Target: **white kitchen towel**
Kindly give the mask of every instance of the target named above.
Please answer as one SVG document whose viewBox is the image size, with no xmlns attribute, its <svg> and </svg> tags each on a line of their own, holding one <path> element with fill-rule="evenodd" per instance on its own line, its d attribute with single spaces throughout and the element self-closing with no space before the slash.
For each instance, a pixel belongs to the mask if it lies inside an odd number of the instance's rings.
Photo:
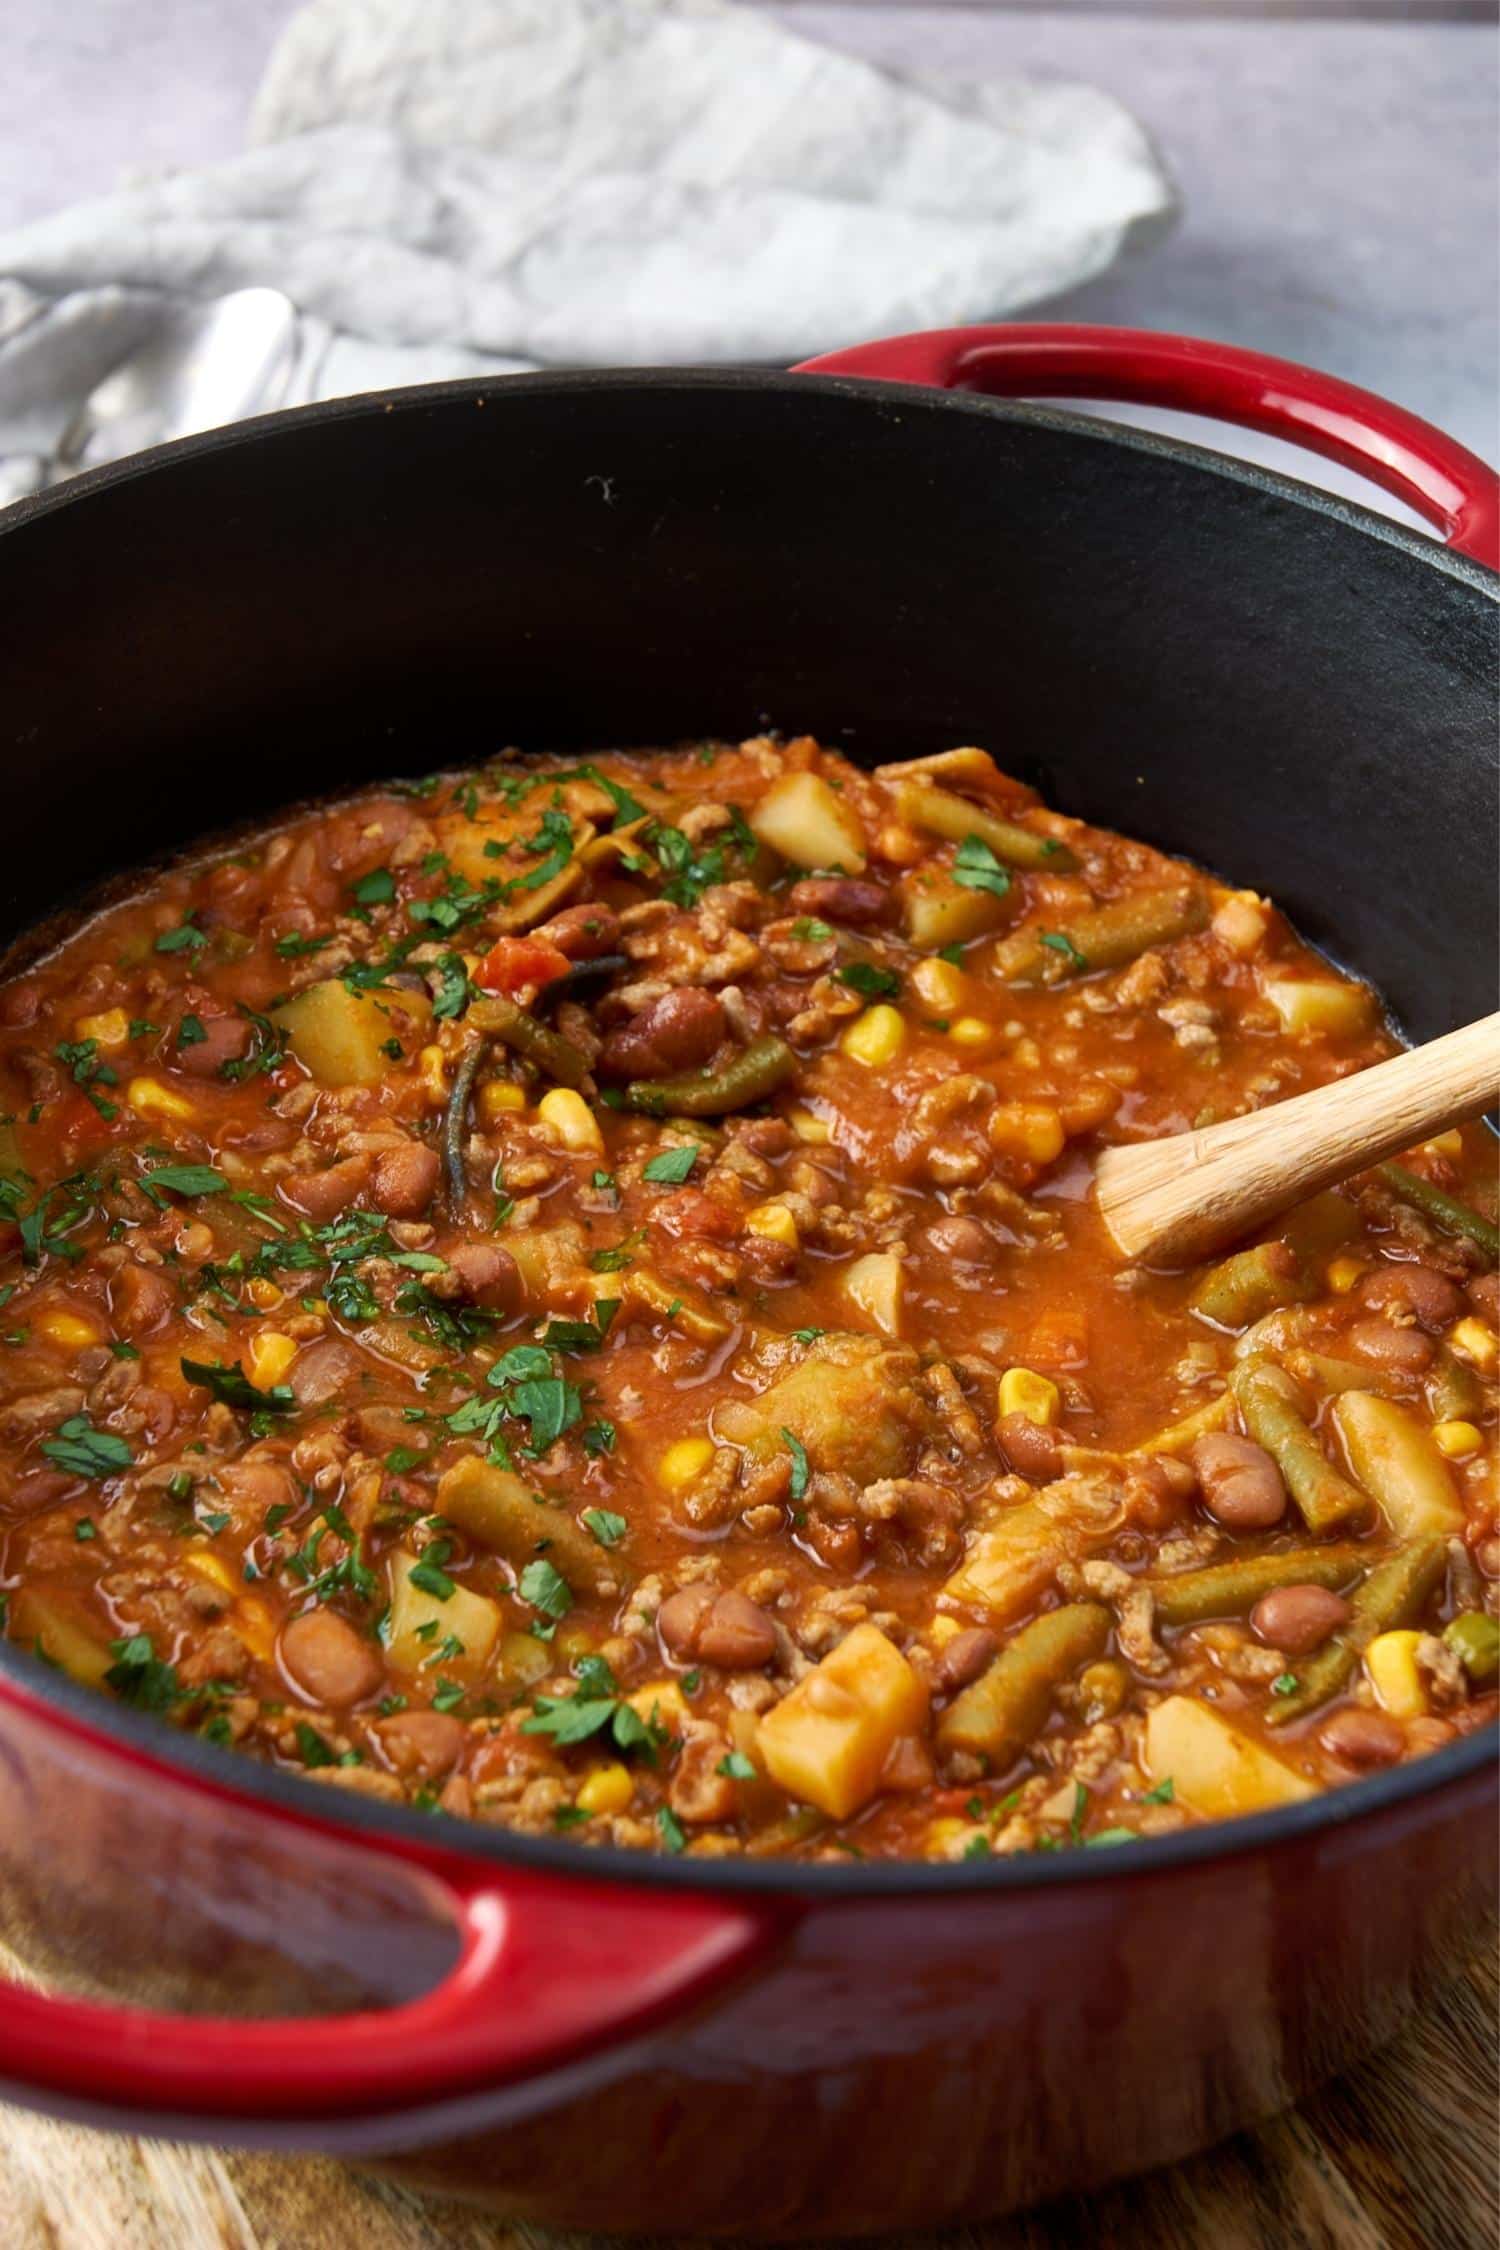
<svg viewBox="0 0 1500 2250">
<path fill-rule="evenodd" d="M 272 283 L 311 316 L 316 362 L 303 367 L 301 397 L 526 365 L 789 360 L 882 333 L 1002 315 L 1078 284 L 1162 233 L 1174 215 L 1173 187 L 1146 133 L 1112 97 L 1083 84 L 1015 78 L 955 85 L 895 76 L 804 38 L 733 0 L 310 0 L 277 44 L 254 109 L 249 151 L 210 168 L 144 181 L 0 236 L 0 455 L 46 456 L 84 393 L 142 337 L 165 301 Z"/>
</svg>

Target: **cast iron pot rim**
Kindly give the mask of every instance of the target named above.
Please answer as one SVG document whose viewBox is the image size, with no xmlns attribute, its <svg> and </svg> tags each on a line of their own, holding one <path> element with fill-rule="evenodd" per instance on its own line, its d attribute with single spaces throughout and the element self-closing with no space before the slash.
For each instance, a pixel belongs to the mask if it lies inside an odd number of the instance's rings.
<svg viewBox="0 0 1500 2250">
<path fill-rule="evenodd" d="M 54 1704 L 96 1738 L 135 1750 L 241 1801 L 265 1803 L 335 1831 L 445 1849 L 460 1857 L 570 1878 L 715 1893 L 884 1898 L 958 1891 L 1024 1892 L 1102 1882 L 1259 1853 L 1420 1801 L 1495 1766 L 1498 1746 L 1489 1728 L 1379 1774 L 1270 1812 L 1212 1823 L 1105 1851 L 1078 1849 L 954 1862 L 891 1860 L 834 1864 L 728 1858 L 707 1861 L 524 1835 L 453 1816 L 386 1806 L 344 1795 L 113 1704 L 9 1641 L 0 1641 L 0 1669 L 45 1708 Z M 1081 414 L 962 392 L 836 376 L 810 376 L 756 369 L 640 369 L 536 373 L 428 384 L 310 404 L 193 436 L 99 468 L 0 512 L 0 537 L 118 486 L 218 453 L 254 449 L 286 432 L 448 406 L 489 407 L 511 392 L 585 398 L 637 389 L 716 395 L 746 391 L 779 393 L 791 399 L 817 392 L 900 417 L 919 412 L 976 415 L 1128 448 L 1210 477 L 1220 476 L 1379 540 L 1500 604 L 1500 576 L 1429 536 L 1336 495 L 1202 446 Z"/>
<path fill-rule="evenodd" d="M 1500 574 L 1451 547 L 1434 532 L 1418 531 L 1359 503 L 1211 447 L 1079 412 L 965 391 L 848 376 L 804 374 L 786 370 L 712 366 L 548 370 L 483 378 L 471 377 L 356 394 L 269 413 L 158 446 L 88 472 L 0 509 L 0 538 L 102 492 L 205 457 L 273 442 L 283 433 L 467 404 L 482 408 L 502 403 L 507 394 L 586 398 L 633 390 L 715 396 L 745 392 L 779 394 L 790 399 L 816 394 L 870 407 L 898 421 L 910 413 L 974 415 L 1127 449 L 1210 478 L 1219 476 L 1275 500 L 1334 520 L 1455 578 L 1500 606 Z"/>
</svg>

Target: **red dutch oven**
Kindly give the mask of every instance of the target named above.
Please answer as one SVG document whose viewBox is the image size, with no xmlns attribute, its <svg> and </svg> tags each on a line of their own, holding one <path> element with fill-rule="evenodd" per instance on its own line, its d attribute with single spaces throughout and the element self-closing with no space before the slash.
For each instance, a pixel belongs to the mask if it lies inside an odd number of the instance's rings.
<svg viewBox="0 0 1500 2250">
<path fill-rule="evenodd" d="M 980 739 L 1053 799 L 1272 892 L 1307 932 L 1377 982 L 1408 1033 L 1425 1038 L 1493 1006 L 1497 489 L 1485 465 L 1408 414 L 1333 379 L 1222 346 L 1114 330 L 1015 326 L 906 337 L 781 374 L 673 370 L 529 377 L 338 402 L 214 434 L 106 470 L 0 518 L 0 636 L 9 815 L 0 918 L 16 938 L 118 874 L 295 798 L 528 746 L 658 740 L 783 724 L 872 759 Z M 0 1926 L 47 1988 L 0 1983 L 0 2084 L 9 2099 L 135 2132 L 343 2152 L 531 2220 L 595 2228 L 796 2237 L 975 2219 L 1181 2156 L 1285 2104 L 1380 2041 L 1476 1938 L 1495 1902 L 1494 1742 L 1480 1735 L 1307 1804 L 1113 1851 L 949 1865 L 650 1859 L 389 1808 L 253 1764 L 105 1702 L 7 1644 L 0 1652 Z M 995 395 L 1140 400 L 1257 427 L 1359 468 L 1443 531 L 1447 546 L 1242 462 Z"/>
</svg>

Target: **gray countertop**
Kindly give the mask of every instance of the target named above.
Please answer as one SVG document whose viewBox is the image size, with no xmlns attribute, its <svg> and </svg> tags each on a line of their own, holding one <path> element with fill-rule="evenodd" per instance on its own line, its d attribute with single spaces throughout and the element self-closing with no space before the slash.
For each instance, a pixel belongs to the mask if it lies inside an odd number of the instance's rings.
<svg viewBox="0 0 1500 2250">
<path fill-rule="evenodd" d="M 1497 447 L 1496 40 L 1485 25 L 1442 21 L 1261 20 L 870 4 L 870 0 L 783 0 L 777 12 L 803 32 L 878 60 L 958 74 L 1026 70 L 1092 79 L 1125 100 L 1156 135 L 1184 191 L 1184 220 L 1159 250 L 1044 308 L 1048 316 L 1173 329 L 1227 339 L 1320 366 L 1400 400 L 1492 459 Z M 0 99 L 0 226 L 110 188 L 127 168 L 198 163 L 236 149 L 263 59 L 296 0 L 69 0 L 9 0 Z M 1292 466 L 1274 442 L 1243 439 L 1234 450 Z M 1301 472 L 1353 492 L 1354 482 L 1302 464 Z"/>
</svg>

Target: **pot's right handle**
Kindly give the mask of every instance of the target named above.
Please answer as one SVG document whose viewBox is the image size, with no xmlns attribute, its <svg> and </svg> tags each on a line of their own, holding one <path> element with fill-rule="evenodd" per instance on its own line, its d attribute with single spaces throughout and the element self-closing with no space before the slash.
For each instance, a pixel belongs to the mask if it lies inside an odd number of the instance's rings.
<svg viewBox="0 0 1500 2250">
<path fill-rule="evenodd" d="M 797 372 L 847 375 L 1017 397 L 1076 397 L 1165 407 L 1255 429 L 1331 458 L 1378 484 L 1442 531 L 1449 545 L 1491 569 L 1500 570 L 1500 492 L 1495 473 L 1481 459 L 1422 419 L 1369 391 L 1287 361 L 1224 344 L 1162 333 L 1075 324 L 1015 323 L 918 332 L 803 362 Z"/>
</svg>

